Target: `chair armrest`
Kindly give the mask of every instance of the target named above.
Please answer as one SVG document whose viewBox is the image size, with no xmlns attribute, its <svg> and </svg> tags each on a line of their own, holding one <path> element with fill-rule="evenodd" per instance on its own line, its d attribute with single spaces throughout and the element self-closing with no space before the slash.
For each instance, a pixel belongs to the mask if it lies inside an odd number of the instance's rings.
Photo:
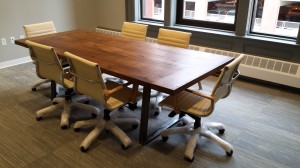
<svg viewBox="0 0 300 168">
<path fill-rule="evenodd" d="M 215 97 L 210 95 L 207 95 L 203 93 L 198 92 L 188 89 L 184 90 L 188 92 L 189 92 L 198 96 L 199 96 L 209 99 L 213 101 L 215 100 Z"/>
<path fill-rule="evenodd" d="M 104 93 L 105 95 L 107 101 L 111 95 L 116 92 L 120 90 L 125 87 L 126 87 L 132 83 L 127 82 L 127 83 L 120 85 L 112 89 L 108 89 L 104 90 Z"/>
<path fill-rule="evenodd" d="M 232 84 L 240 75 L 240 71 L 237 69 L 234 74 L 233 73 L 232 80 L 230 82 L 226 83 L 220 83 L 220 86 L 228 86 L 232 85 Z"/>
</svg>

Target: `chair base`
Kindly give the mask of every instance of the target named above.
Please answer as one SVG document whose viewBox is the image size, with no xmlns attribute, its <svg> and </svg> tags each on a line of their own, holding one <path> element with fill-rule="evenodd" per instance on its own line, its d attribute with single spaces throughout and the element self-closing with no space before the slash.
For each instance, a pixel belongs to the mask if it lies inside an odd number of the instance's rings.
<svg viewBox="0 0 300 168">
<path fill-rule="evenodd" d="M 53 112 L 58 109 L 63 108 L 63 112 L 61 114 L 61 121 L 60 125 L 62 129 L 70 128 L 69 127 L 70 123 L 69 122 L 70 115 L 71 113 L 71 109 L 74 107 L 91 112 L 93 115 L 94 116 L 99 114 L 100 112 L 101 111 L 97 108 L 86 104 L 79 103 L 75 101 L 71 100 L 67 100 L 66 98 L 54 98 L 53 101 L 53 105 L 47 107 L 40 110 L 36 112 L 36 118 L 38 121 L 42 119 L 42 117 L 48 114 Z M 87 98 L 83 99 L 86 100 L 86 99 Z"/>
<path fill-rule="evenodd" d="M 185 153 L 185 158 L 189 161 L 193 161 L 194 157 L 194 151 L 200 136 L 203 136 L 213 141 L 223 148 L 228 156 L 231 156 L 233 152 L 233 148 L 232 145 L 222 139 L 215 134 L 212 130 L 218 130 L 220 134 L 224 133 L 225 129 L 224 125 L 220 123 L 211 122 L 209 123 L 205 123 L 201 126 L 194 130 L 194 126 L 195 120 L 187 116 L 181 117 L 181 121 L 186 125 L 182 127 L 179 127 L 171 128 L 164 130 L 160 133 L 164 141 L 166 141 L 167 140 L 169 135 L 176 134 L 186 134 L 190 135 L 190 136 L 184 155 Z"/>
<path fill-rule="evenodd" d="M 36 91 L 37 89 L 37 87 L 41 86 L 43 84 L 48 83 L 52 80 L 46 79 L 42 80 L 41 80 L 36 83 L 32 86 L 32 91 Z"/>
<path fill-rule="evenodd" d="M 157 116 L 158 115 L 161 113 L 161 107 L 157 104 L 160 102 L 164 99 L 165 96 L 164 95 L 162 92 L 158 92 L 157 90 L 156 94 L 151 94 L 151 97 L 156 97 L 154 105 L 154 108 L 153 115 Z"/>
<path fill-rule="evenodd" d="M 117 126 L 115 125 L 122 124 L 131 124 L 133 128 L 137 127 L 139 123 L 139 120 L 134 118 L 119 118 L 110 120 L 108 116 L 108 119 L 97 120 L 77 121 L 74 125 L 74 130 L 77 132 L 81 128 L 87 128 L 95 126 L 95 127 L 88 135 L 83 141 L 80 146 L 80 148 L 82 152 L 86 152 L 90 146 L 96 139 L 104 129 L 109 131 L 112 133 L 121 141 L 123 149 L 127 149 L 132 143 L 132 142 L 128 136 Z M 105 119 L 105 114 L 104 117 Z"/>
</svg>

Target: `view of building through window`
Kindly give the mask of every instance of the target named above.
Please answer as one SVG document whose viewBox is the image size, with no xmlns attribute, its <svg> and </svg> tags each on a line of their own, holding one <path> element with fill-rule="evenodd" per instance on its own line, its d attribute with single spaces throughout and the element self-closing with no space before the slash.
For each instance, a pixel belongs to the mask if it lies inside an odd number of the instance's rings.
<svg viewBox="0 0 300 168">
<path fill-rule="evenodd" d="M 218 22 L 225 23 L 234 24 L 236 7 L 237 0 L 184 0 L 184 4 L 183 17 L 185 19 L 198 20 L 205 21 Z"/>
<path fill-rule="evenodd" d="M 297 37 L 299 27 L 300 23 L 300 0 L 257 0 L 257 3 L 255 15 L 253 19 L 252 28 L 252 32 L 275 35 L 291 37 Z"/>
<path fill-rule="evenodd" d="M 160 20 L 164 20 L 164 0 L 142 0 L 142 18 L 147 19 Z"/>
<path fill-rule="evenodd" d="M 251 28 L 251 32 L 256 33 L 275 35 L 289 37 L 297 37 L 298 32 L 300 24 L 300 0 L 255 0 L 255 4 Z M 197 21 L 203 21 L 208 22 L 233 24 L 235 23 L 235 19 L 237 7 L 237 0 L 183 0 L 183 4 L 182 11 L 182 18 L 185 19 Z M 141 0 L 142 4 L 142 18 L 145 19 L 159 20 L 164 21 L 164 0 Z"/>
</svg>

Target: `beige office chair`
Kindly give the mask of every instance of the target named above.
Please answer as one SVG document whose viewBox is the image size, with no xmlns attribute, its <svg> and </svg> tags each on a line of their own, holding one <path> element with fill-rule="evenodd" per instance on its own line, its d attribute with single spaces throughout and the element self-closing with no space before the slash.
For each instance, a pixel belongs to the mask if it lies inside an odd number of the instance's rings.
<svg viewBox="0 0 300 168">
<path fill-rule="evenodd" d="M 33 24 L 24 25 L 23 27 L 27 38 L 44 35 L 55 33 L 56 33 L 55 25 L 54 25 L 53 21 L 48 21 L 50 22 L 45 22 Z M 48 79 L 44 79 L 39 81 L 32 86 L 32 91 L 36 91 L 37 87 L 41 86 L 42 84 L 50 82 L 50 80 Z"/>
<path fill-rule="evenodd" d="M 189 48 L 189 44 L 190 40 L 192 34 L 187 32 L 178 31 L 166 29 L 161 28 L 160 27 L 157 41 L 160 45 L 161 44 L 178 47 L 185 48 Z"/>
<path fill-rule="evenodd" d="M 178 31 L 160 28 L 159 31 L 157 42 L 160 44 L 184 48 L 188 49 L 190 40 L 192 34 L 187 32 Z M 154 115 L 159 115 L 157 114 L 161 113 L 161 107 L 158 106 L 158 102 L 160 102 L 163 98 L 163 93 L 159 92 L 157 92 L 157 93 L 150 96 L 155 97 L 156 97 L 156 100 L 154 106 Z M 200 81 L 199 83 L 198 81 L 199 89 L 203 88 L 202 87 Z"/>
<path fill-rule="evenodd" d="M 122 146 L 125 150 L 132 142 L 128 136 L 118 127 L 114 124 L 131 124 L 134 129 L 139 125 L 139 120 L 132 118 L 125 118 L 111 119 L 110 114 L 111 111 L 120 107 L 129 102 L 133 95 L 133 90 L 127 87 L 129 83 L 122 85 L 109 81 L 105 83 L 102 77 L 102 73 L 98 64 L 89 61 L 79 57 L 65 51 L 65 56 L 66 56 L 70 65 L 70 72 L 74 77 L 74 89 L 77 93 L 81 93 L 89 96 L 93 98 L 105 106 L 103 120 L 97 120 L 77 121 L 74 126 L 74 130 L 78 131 L 82 128 L 90 127 L 95 125 L 95 127 L 84 140 L 81 144 L 80 148 L 82 152 L 86 152 L 90 146 L 96 139 L 103 129 L 109 130 L 112 133 L 122 142 Z M 141 93 L 138 93 L 138 96 L 141 96 Z"/>
<path fill-rule="evenodd" d="M 72 101 L 71 94 L 73 91 L 73 83 L 69 77 L 68 79 L 68 75 L 63 69 L 61 63 L 56 54 L 56 53 L 52 47 L 40 44 L 27 40 L 24 42 L 29 46 L 30 52 L 35 63 L 36 67 L 36 72 L 38 76 L 43 79 L 50 79 L 63 86 L 67 89 L 65 93 L 65 98 L 54 98 L 52 102 L 57 103 L 37 111 L 36 114 L 36 118 L 38 121 L 42 119 L 42 117 L 60 108 L 63 108 L 63 111 L 61 115 L 61 128 L 64 129 L 69 127 L 69 120 L 72 107 L 76 107 L 85 110 L 90 111 L 94 117 L 97 116 L 100 111 L 96 108 L 92 106 L 75 102 L 76 101 Z"/>
<path fill-rule="evenodd" d="M 146 38 L 147 31 L 148 27 L 148 25 L 134 23 L 128 22 L 124 22 L 122 27 L 121 36 L 122 37 L 128 38 L 136 40 L 145 40 Z M 123 84 L 127 81 L 122 80 L 122 79 L 111 76 L 105 78 L 106 81 L 113 81 L 122 84 Z"/>
<path fill-rule="evenodd" d="M 123 37 L 130 38 L 138 40 L 145 40 L 147 32 L 148 26 L 148 25 L 134 23 L 128 22 L 124 22 L 122 28 L 121 36 Z"/>
<path fill-rule="evenodd" d="M 188 90 L 182 92 L 174 96 L 170 96 L 165 99 L 158 104 L 161 106 L 167 106 L 176 109 L 180 112 L 180 116 L 182 121 L 186 125 L 182 127 L 171 128 L 164 130 L 160 133 L 164 141 L 167 141 L 169 135 L 176 134 L 187 134 L 191 136 L 189 140 L 185 152 L 185 156 L 188 161 L 193 161 L 194 157 L 194 150 L 197 144 L 197 142 L 200 136 L 203 136 L 214 141 L 225 150 L 227 155 L 230 156 L 233 154 L 233 147 L 228 143 L 213 133 L 213 130 L 218 130 L 220 134 L 224 133 L 225 129 L 224 125 L 220 123 L 205 123 L 201 125 L 201 117 L 207 117 L 213 112 L 215 104 L 219 99 L 226 98 L 230 94 L 234 80 L 239 76 L 239 72 L 238 68 L 240 63 L 243 59 L 244 55 L 242 54 L 224 68 L 223 69 L 214 87 L 214 88 L 210 94 L 206 94 L 203 92 L 199 92 Z M 188 114 L 188 116 L 184 116 L 184 114 Z"/>
</svg>

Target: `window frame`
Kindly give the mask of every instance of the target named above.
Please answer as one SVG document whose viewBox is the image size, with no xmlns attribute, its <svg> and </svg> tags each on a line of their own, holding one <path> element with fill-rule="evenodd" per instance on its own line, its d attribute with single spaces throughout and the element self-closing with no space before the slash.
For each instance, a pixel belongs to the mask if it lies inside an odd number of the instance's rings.
<svg viewBox="0 0 300 168">
<path fill-rule="evenodd" d="M 184 0 L 177 0 L 176 19 L 176 24 L 191 26 L 201 27 L 215 29 L 226 30 L 231 31 L 235 31 L 236 27 L 236 23 L 238 12 L 239 0 L 237 0 L 236 6 L 235 19 L 234 23 L 233 24 L 217 22 L 206 21 L 198 20 L 187 19 L 183 18 L 184 2 Z"/>
<path fill-rule="evenodd" d="M 258 0 L 253 0 L 255 1 L 251 4 L 253 5 L 252 7 L 252 11 L 250 20 L 250 24 L 249 35 L 256 35 L 260 36 L 273 38 L 276 39 L 284 39 L 289 41 L 290 40 L 294 40 L 298 39 L 299 34 L 299 30 L 297 36 L 295 37 L 280 35 L 276 34 L 272 34 L 257 32 L 253 31 L 254 26 L 255 22 L 255 18 L 257 10 L 258 10 L 257 8 L 258 4 Z"/>
<path fill-rule="evenodd" d="M 150 18 L 147 18 L 143 17 L 143 13 L 144 7 L 143 9 L 144 4 L 144 0 L 140 0 L 140 4 L 139 2 L 140 6 L 140 20 L 145 20 L 150 21 L 159 22 L 163 23 L 164 22 L 164 18 L 163 20 L 154 19 Z M 166 0 L 161 0 L 164 1 Z"/>
</svg>

